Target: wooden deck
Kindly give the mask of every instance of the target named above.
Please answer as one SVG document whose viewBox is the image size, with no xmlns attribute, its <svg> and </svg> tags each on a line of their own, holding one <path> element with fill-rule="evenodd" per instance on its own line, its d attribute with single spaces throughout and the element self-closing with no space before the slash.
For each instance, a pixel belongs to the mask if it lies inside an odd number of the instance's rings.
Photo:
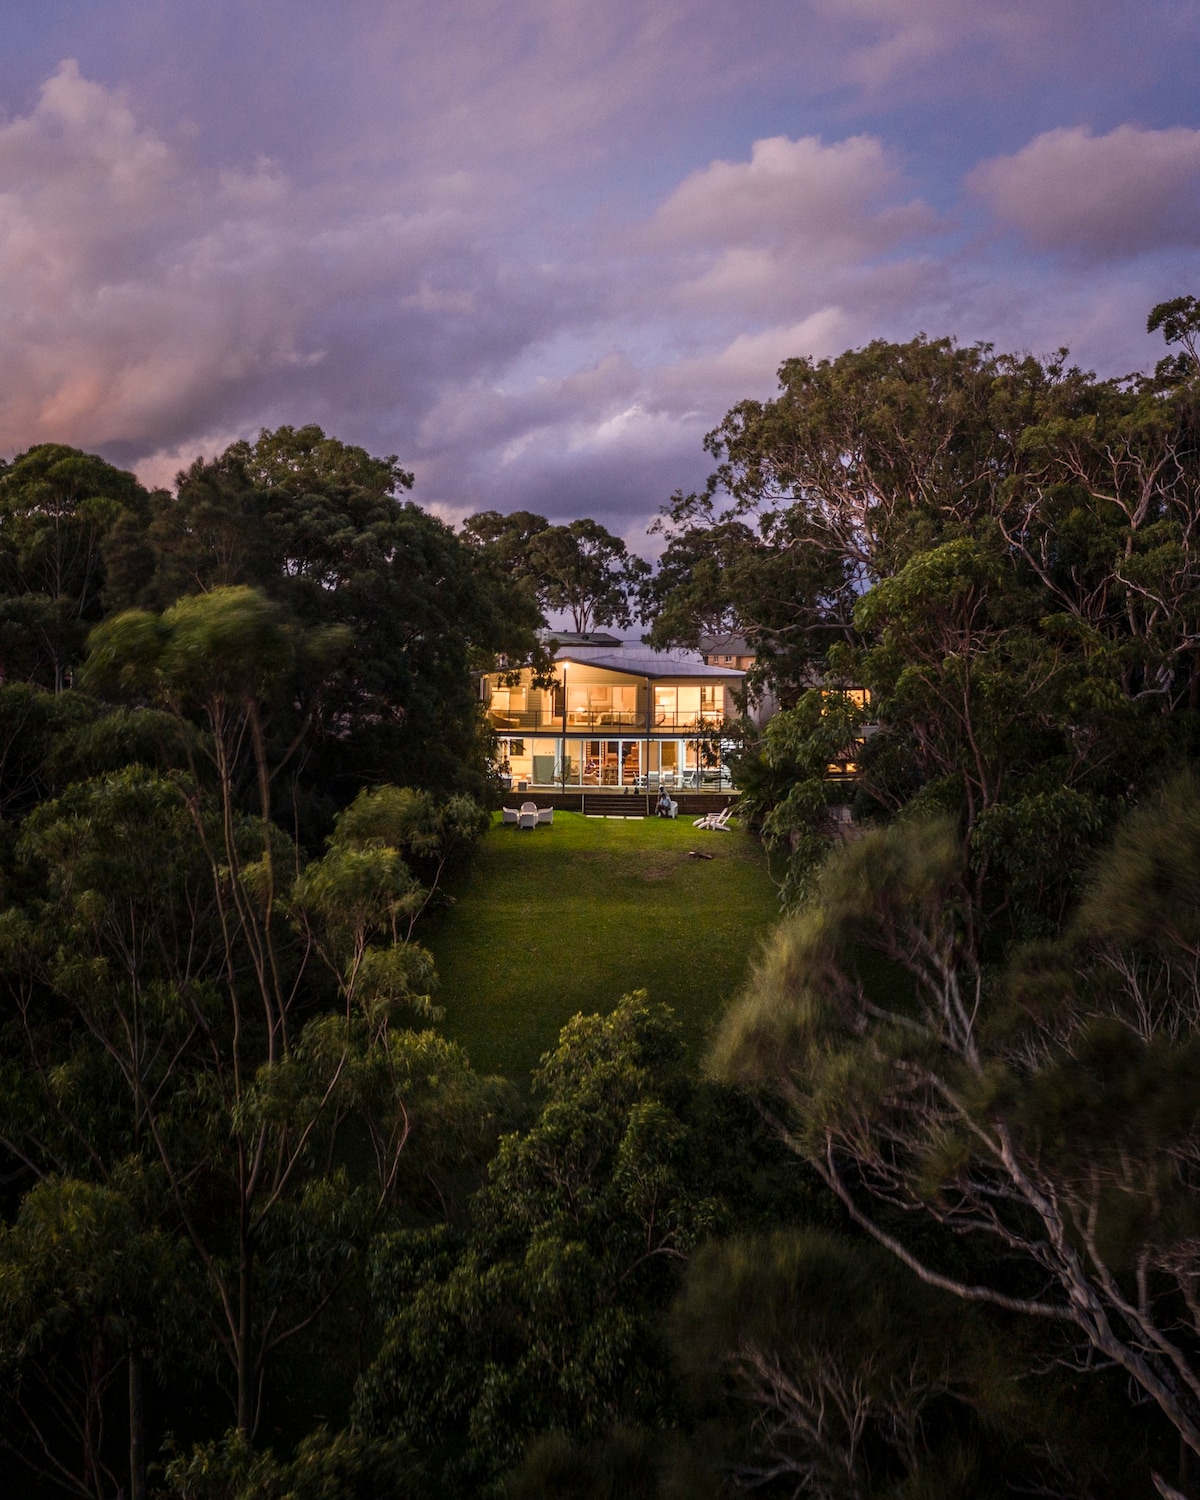
<svg viewBox="0 0 1200 1500">
<path fill-rule="evenodd" d="M 541 808 L 547 807 L 599 816 L 621 816 L 644 817 L 653 815 L 658 794 L 624 789 L 602 788 L 585 788 L 582 792 L 577 790 L 568 792 L 533 789 L 504 793 L 501 804 L 506 807 L 519 807 L 523 802 L 531 801 Z M 737 800 L 737 791 L 692 791 L 676 790 L 669 793 L 678 804 L 680 818 L 720 811 Z"/>
</svg>

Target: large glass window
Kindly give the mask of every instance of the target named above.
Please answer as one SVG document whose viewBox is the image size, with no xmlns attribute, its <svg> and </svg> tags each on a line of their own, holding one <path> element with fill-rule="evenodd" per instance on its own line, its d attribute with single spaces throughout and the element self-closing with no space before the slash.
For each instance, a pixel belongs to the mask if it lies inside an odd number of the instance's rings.
<svg viewBox="0 0 1200 1500">
<path fill-rule="evenodd" d="M 680 727 L 686 727 L 695 723 L 699 716 L 701 704 L 701 689 L 698 684 L 694 685 L 680 685 L 677 690 L 678 698 L 678 717 L 677 722 Z"/>
<path fill-rule="evenodd" d="M 567 703 L 568 725 L 587 727 L 611 725 L 634 726 L 637 722 L 637 684 L 569 684 L 567 688 Z"/>
<path fill-rule="evenodd" d="M 582 686 L 567 685 L 567 715 L 569 724 L 585 724 L 589 723 L 588 712 L 589 703 L 588 694 L 588 687 Z"/>
<path fill-rule="evenodd" d="M 680 766 L 679 743 L 673 740 L 660 742 L 661 776 L 662 784 L 669 787 L 677 785 Z"/>
<path fill-rule="evenodd" d="M 500 764 L 499 768 L 502 779 L 508 778 L 509 787 L 517 787 L 530 781 L 532 772 L 532 760 L 529 750 L 530 742 L 522 739 L 501 739 L 500 744 Z"/>
</svg>

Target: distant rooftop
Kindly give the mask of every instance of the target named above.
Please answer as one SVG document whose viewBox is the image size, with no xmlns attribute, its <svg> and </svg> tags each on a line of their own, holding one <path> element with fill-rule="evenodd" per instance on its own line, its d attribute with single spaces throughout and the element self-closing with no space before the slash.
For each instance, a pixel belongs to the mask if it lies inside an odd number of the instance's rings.
<svg viewBox="0 0 1200 1500">
<path fill-rule="evenodd" d="M 541 629 L 537 633 L 539 639 L 544 643 L 555 642 L 561 647 L 588 647 L 619 648 L 624 644 L 619 637 L 600 631 L 580 633 L 556 629 Z"/>
<path fill-rule="evenodd" d="M 732 632 L 718 634 L 707 634 L 699 637 L 699 650 L 705 654 L 723 654 L 756 656 L 756 648 L 748 642 L 743 634 Z"/>
</svg>

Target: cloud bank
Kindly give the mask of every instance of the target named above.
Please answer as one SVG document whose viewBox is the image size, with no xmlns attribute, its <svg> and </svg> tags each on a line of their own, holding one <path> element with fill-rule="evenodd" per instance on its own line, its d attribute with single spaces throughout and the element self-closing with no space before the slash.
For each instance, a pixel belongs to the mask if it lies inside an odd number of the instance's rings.
<svg viewBox="0 0 1200 1500">
<path fill-rule="evenodd" d="M 871 338 L 951 333 L 1037 351 L 1073 341 L 1081 358 L 1115 371 L 1146 364 L 1155 354 L 1140 332 L 1148 305 L 1200 282 L 1200 120 L 1008 118 L 1012 95 L 1043 90 L 1053 48 L 1070 48 L 1077 108 L 1098 77 L 1121 102 L 1108 45 L 1131 26 L 1127 6 L 1066 0 L 1002 8 L 944 0 L 764 2 L 739 18 L 714 0 L 602 8 L 566 0 L 356 6 L 341 17 L 299 0 L 312 24 L 273 39 L 273 67 L 212 35 L 136 31 L 124 0 L 115 0 L 108 33 L 88 35 L 75 9 L 27 40 L 30 58 L 68 31 L 80 45 L 30 73 L 22 105 L 0 123 L 0 452 L 52 438 L 99 450 L 155 482 L 259 426 L 311 420 L 415 468 L 418 499 L 452 519 L 478 508 L 528 506 L 559 518 L 591 512 L 640 544 L 645 523 L 673 489 L 703 480 L 702 436 L 738 398 L 769 395 L 778 363 L 792 355 L 828 356 Z M 1145 80 L 1163 77 L 1158 52 L 1188 25 L 1182 7 L 1152 1 L 1143 36 L 1128 43 Z M 227 26 L 259 24 L 251 15 L 213 1 Z"/>
</svg>

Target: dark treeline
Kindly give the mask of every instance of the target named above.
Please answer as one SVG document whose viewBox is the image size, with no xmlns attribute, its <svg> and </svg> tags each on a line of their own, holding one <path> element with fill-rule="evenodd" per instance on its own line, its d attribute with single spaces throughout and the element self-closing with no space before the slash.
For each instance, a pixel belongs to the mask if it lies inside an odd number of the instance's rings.
<svg viewBox="0 0 1200 1500">
<path fill-rule="evenodd" d="M 1187 1496 L 1200 1494 L 1200 662 L 1200 308 L 1188 297 L 1153 311 L 1171 349 L 1152 377 L 1104 382 L 1069 365 L 924 339 L 785 364 L 774 400 L 739 404 L 707 441 L 717 465 L 709 486 L 666 507 L 664 557 L 653 571 L 595 522 L 482 512 L 457 533 L 404 499 L 411 475 L 310 428 L 283 428 L 191 466 L 169 495 L 76 450 L 45 444 L 0 469 L 0 1209 L 0 1478 L 12 1493 L 191 1500 L 351 1500 L 355 1497 L 714 1497 Z M 487 826 L 496 780 L 475 674 L 545 659 L 535 632 L 553 610 L 580 630 L 643 619 L 660 646 L 736 631 L 758 652 L 750 690 L 780 703 L 765 729 L 731 722 L 744 813 L 771 850 L 786 914 L 696 1073 L 669 1010 L 638 994 L 567 1026 L 524 1099 L 508 1080 L 481 1077 L 444 1033 L 422 924 Z"/>
</svg>

